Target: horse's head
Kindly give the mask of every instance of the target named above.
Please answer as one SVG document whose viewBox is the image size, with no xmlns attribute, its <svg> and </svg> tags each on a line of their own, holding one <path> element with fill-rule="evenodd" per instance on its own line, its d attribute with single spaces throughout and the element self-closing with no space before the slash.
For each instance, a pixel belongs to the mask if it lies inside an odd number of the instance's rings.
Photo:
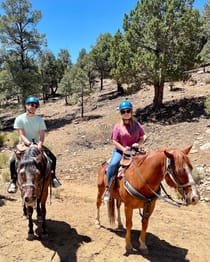
<svg viewBox="0 0 210 262">
<path fill-rule="evenodd" d="M 168 185 L 175 188 L 181 194 L 187 205 L 190 204 L 196 204 L 199 200 L 199 194 L 197 190 L 195 182 L 192 175 L 192 165 L 189 159 L 188 154 L 192 147 L 192 146 L 189 147 L 183 150 L 173 149 L 164 150 L 164 152 L 167 158 L 167 164 L 165 176 L 165 179 Z"/>
<path fill-rule="evenodd" d="M 21 160 L 18 167 L 18 184 L 20 188 L 23 201 L 23 203 L 26 207 L 28 206 L 35 207 L 37 202 L 37 198 L 39 193 L 40 187 L 40 182 L 42 181 L 43 173 L 43 160 L 44 162 L 43 156 L 40 150 L 39 151 L 37 147 L 29 147 L 25 152 L 22 159 Z"/>
</svg>

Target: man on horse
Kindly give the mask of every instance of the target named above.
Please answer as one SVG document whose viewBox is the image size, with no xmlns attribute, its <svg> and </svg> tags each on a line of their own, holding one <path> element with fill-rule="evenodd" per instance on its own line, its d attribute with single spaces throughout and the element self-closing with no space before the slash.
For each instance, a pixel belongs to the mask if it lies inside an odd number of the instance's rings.
<svg viewBox="0 0 210 262">
<path fill-rule="evenodd" d="M 114 129 L 113 129 L 111 138 L 115 147 L 111 158 L 107 172 L 107 180 L 106 191 L 104 195 L 104 201 L 109 201 L 110 197 L 110 190 L 109 190 L 112 182 L 112 178 L 119 166 L 123 153 L 127 153 L 126 152 L 130 147 L 134 147 L 138 148 L 144 141 L 144 136 L 145 134 L 143 129 L 139 122 L 136 121 L 133 116 L 133 107 L 132 103 L 128 100 L 124 100 L 119 106 L 119 108 L 121 116 L 121 120 L 119 123 L 115 124 Z"/>
<path fill-rule="evenodd" d="M 55 175 L 56 163 L 56 157 L 48 148 L 44 147 L 45 133 L 47 129 L 44 119 L 40 116 L 36 115 L 36 110 L 40 105 L 38 97 L 31 96 L 25 99 L 25 104 L 26 112 L 16 117 L 14 124 L 14 128 L 18 131 L 19 139 L 21 145 L 28 147 L 33 144 L 38 147 L 39 150 L 43 151 L 45 155 L 51 163 L 51 167 L 52 187 L 58 187 L 62 184 L 58 180 Z M 10 169 L 11 181 L 8 188 L 8 193 L 16 193 L 17 189 L 17 184 L 16 186 L 17 178 L 17 172 L 16 168 L 17 163 L 16 158 L 16 154 L 13 155 L 10 161 Z"/>
</svg>

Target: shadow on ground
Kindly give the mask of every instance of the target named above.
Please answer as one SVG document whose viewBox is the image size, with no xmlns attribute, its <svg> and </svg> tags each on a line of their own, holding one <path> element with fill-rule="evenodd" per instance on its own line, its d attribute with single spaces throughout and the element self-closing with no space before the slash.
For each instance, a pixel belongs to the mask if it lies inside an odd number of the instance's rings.
<svg viewBox="0 0 210 262">
<path fill-rule="evenodd" d="M 146 242 L 149 252 L 149 254 L 145 255 L 140 252 L 138 242 L 140 231 L 138 230 L 132 230 L 131 232 L 131 236 L 133 248 L 133 250 L 130 254 L 131 255 L 142 256 L 152 262 L 188 262 L 190 261 L 186 258 L 188 251 L 188 250 L 184 248 L 171 245 L 171 244 L 164 240 L 162 240 L 155 235 L 151 233 L 147 232 L 146 238 Z M 125 230 L 114 230 L 109 228 L 108 230 L 109 230 L 114 233 L 123 238 L 125 238 Z M 124 255 L 129 257 L 129 252 L 124 254 Z"/>
<path fill-rule="evenodd" d="M 186 98 L 178 100 L 174 100 L 167 102 L 165 102 L 163 106 L 159 109 L 155 109 L 152 104 L 149 105 L 144 108 L 140 109 L 137 109 L 135 113 L 137 118 L 142 124 L 151 122 L 152 123 L 158 122 L 158 123 L 163 125 L 165 124 L 169 125 L 171 124 L 175 124 L 183 122 L 189 122 L 198 121 L 199 118 L 203 116 L 204 117 L 209 118 L 209 116 L 205 111 L 205 107 L 204 102 L 205 104 L 206 97 L 198 97 L 196 98 Z"/>
<path fill-rule="evenodd" d="M 0 195 L 0 207 L 6 204 L 4 203 L 7 201 L 17 201 L 17 200 L 11 197 L 7 197 L 7 196 Z"/>
<path fill-rule="evenodd" d="M 203 97 L 191 98 L 187 98 L 169 101 L 164 103 L 162 107 L 158 109 L 154 109 L 153 104 L 148 105 L 144 108 L 136 110 L 135 114 L 138 120 L 143 124 L 147 122 L 148 123 L 152 122 L 153 123 L 157 122 L 162 125 L 169 124 L 175 124 L 183 122 L 188 122 L 197 121 L 202 116 L 208 118 L 210 117 L 205 111 L 205 106 L 204 104 L 207 97 Z M 70 114 L 65 114 L 61 117 L 50 119 L 46 119 L 46 123 L 49 130 L 57 129 L 66 125 L 72 123 L 72 121 L 88 121 L 93 119 L 97 119 L 102 117 L 102 115 L 92 115 L 88 116 L 84 115 L 83 119 L 79 115 L 78 110 Z M 2 121 L 2 126 L 1 130 L 6 131 L 12 131 L 13 129 L 14 117 L 6 119 L 5 120 L 3 116 L 0 120 Z"/>
<path fill-rule="evenodd" d="M 77 260 L 77 251 L 80 246 L 84 243 L 88 243 L 91 242 L 91 238 L 85 235 L 79 235 L 76 230 L 75 228 L 71 228 L 71 226 L 67 223 L 63 221 L 59 221 L 47 220 L 48 238 L 46 239 L 41 240 L 43 246 L 54 251 L 53 257 L 51 259 L 52 262 L 54 255 L 55 257 L 56 253 L 59 258 L 59 261 L 65 262 L 69 261 L 76 262 Z"/>
</svg>

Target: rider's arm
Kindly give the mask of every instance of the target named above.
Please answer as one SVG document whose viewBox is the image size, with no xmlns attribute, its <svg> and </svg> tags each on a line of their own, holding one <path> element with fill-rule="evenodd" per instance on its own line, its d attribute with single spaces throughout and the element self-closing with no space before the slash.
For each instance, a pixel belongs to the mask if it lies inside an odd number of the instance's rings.
<svg viewBox="0 0 210 262">
<path fill-rule="evenodd" d="M 27 146 L 29 146 L 31 142 L 30 143 L 29 139 L 26 138 L 28 137 L 26 137 L 23 129 L 19 128 L 20 129 L 17 129 L 18 134 L 20 139 L 22 139 L 20 140 L 24 142 L 23 143 Z"/>
<path fill-rule="evenodd" d="M 45 137 L 45 131 L 44 130 L 40 130 L 39 133 L 40 139 L 38 143 L 38 148 L 41 149 L 44 143 Z"/>
<path fill-rule="evenodd" d="M 123 152 L 125 152 L 127 149 L 127 147 L 122 146 L 120 143 L 115 140 L 112 140 L 115 147 L 119 150 Z"/>
<path fill-rule="evenodd" d="M 145 135 L 141 137 L 140 138 L 138 144 L 139 142 L 139 146 L 143 145 L 145 140 Z"/>
</svg>

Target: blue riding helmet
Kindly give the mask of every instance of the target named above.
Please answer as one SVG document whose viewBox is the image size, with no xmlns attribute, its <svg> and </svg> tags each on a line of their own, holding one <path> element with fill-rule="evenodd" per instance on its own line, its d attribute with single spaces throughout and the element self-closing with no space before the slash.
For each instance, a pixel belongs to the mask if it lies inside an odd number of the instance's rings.
<svg viewBox="0 0 210 262">
<path fill-rule="evenodd" d="M 27 97 L 25 101 L 25 104 L 33 103 L 36 104 L 39 108 L 39 99 L 37 97 L 29 96 L 31 97 Z"/>
<path fill-rule="evenodd" d="M 126 100 L 120 103 L 122 104 L 119 105 L 119 109 L 120 111 L 124 109 L 132 109 L 132 107 L 133 107 L 131 102 L 128 100 Z"/>
</svg>

